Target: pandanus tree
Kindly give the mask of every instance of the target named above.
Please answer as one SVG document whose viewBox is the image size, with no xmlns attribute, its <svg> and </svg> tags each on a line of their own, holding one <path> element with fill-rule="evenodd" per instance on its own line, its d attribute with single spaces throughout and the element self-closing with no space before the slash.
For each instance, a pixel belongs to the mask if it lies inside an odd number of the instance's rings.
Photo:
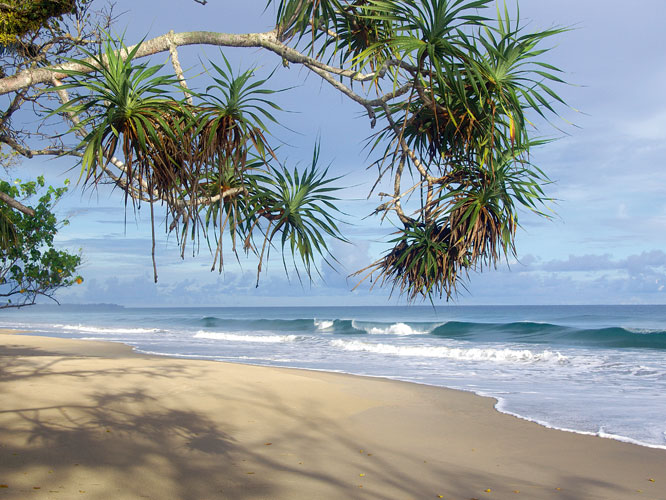
<svg viewBox="0 0 666 500">
<path fill-rule="evenodd" d="M 391 221 L 396 231 L 389 239 L 391 247 L 378 261 L 355 273 L 359 282 L 369 280 L 395 288 L 412 300 L 421 297 L 452 297 L 464 283 L 469 272 L 493 265 L 513 254 L 520 207 L 544 215 L 546 174 L 532 163 L 531 149 L 547 141 L 536 138 L 534 120 L 548 121 L 564 103 L 551 86 L 564 83 L 558 69 L 543 61 L 547 39 L 564 31 L 558 28 L 529 33 L 517 17 L 491 0 L 271 0 L 276 14 L 275 29 L 261 33 L 234 34 L 203 32 L 170 33 L 129 47 L 109 38 L 96 49 L 78 47 L 81 56 L 43 67 L 28 68 L 0 80 L 0 93 L 11 94 L 38 87 L 61 99 L 49 116 L 63 116 L 71 127 L 58 138 L 79 136 L 78 142 L 51 149 L 80 157 L 82 178 L 92 184 L 110 181 L 125 191 L 127 203 L 167 206 L 167 228 L 179 235 L 184 254 L 187 242 L 205 237 L 214 256 L 213 268 L 221 269 L 223 235 L 229 233 L 234 251 L 237 245 L 259 257 L 258 276 L 272 248 L 279 243 L 285 264 L 287 255 L 311 278 L 320 257 L 332 261 L 327 248 L 331 238 L 345 240 L 339 229 L 334 179 L 318 166 L 318 147 L 307 169 L 286 166 L 271 139 L 281 110 L 273 101 L 274 90 L 251 69 L 236 74 L 224 56 L 205 65 L 212 82 L 205 90 L 190 89 L 179 64 L 178 45 L 215 45 L 223 47 L 257 47 L 280 57 L 284 66 L 299 65 L 363 108 L 372 128 L 366 145 L 379 175 L 371 193 L 380 198 L 374 215 Z M 169 50 L 174 71 L 147 62 L 146 56 Z M 25 155 L 36 152 L 15 140 L 15 150 Z"/>
</svg>

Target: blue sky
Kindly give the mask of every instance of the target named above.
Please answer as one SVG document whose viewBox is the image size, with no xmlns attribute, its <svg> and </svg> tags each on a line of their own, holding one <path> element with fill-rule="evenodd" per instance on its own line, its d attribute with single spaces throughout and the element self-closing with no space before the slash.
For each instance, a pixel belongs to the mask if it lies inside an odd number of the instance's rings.
<svg viewBox="0 0 666 500">
<path fill-rule="evenodd" d="M 562 132 L 546 129 L 542 132 L 561 138 L 535 152 L 534 161 L 553 179 L 547 193 L 557 200 L 552 221 L 521 212 L 521 229 L 517 238 L 518 259 L 498 268 L 471 275 L 468 285 L 457 300 L 457 304 L 521 304 L 666 303 L 666 103 L 662 97 L 666 76 L 666 38 L 662 24 L 666 11 L 664 0 L 645 0 L 632 4 L 594 0 L 522 0 L 520 14 L 530 27 L 570 26 L 572 30 L 558 37 L 548 60 L 565 71 L 565 79 L 575 84 L 557 90 L 579 112 L 563 112 L 576 126 L 559 121 Z M 392 227 L 374 218 L 362 220 L 376 202 L 364 200 L 375 177 L 366 168 L 363 140 L 371 131 L 360 109 L 343 100 L 336 92 L 299 69 L 278 70 L 276 85 L 296 87 L 280 96 L 280 104 L 291 111 L 281 119 L 294 131 L 278 130 L 275 135 L 290 144 L 284 148 L 289 163 L 307 162 L 318 134 L 322 142 L 321 157 L 336 175 L 345 175 L 342 209 L 349 214 L 344 232 L 353 245 L 332 244 L 342 269 L 337 273 L 322 267 L 323 280 L 302 286 L 294 276 L 290 281 L 284 275 L 277 251 L 258 288 L 254 288 L 255 262 L 241 259 L 241 267 L 227 254 L 224 274 L 210 273 L 212 258 L 204 247 L 198 256 L 181 259 L 173 238 L 160 237 L 158 248 L 159 284 L 153 284 L 150 256 L 150 225 L 145 215 L 123 210 L 122 195 L 101 190 L 97 193 L 75 189 L 59 207 L 60 214 L 69 217 L 71 224 L 59 233 L 62 246 L 83 251 L 85 283 L 60 293 L 62 302 L 112 302 L 127 305 L 348 305 L 404 303 L 398 296 L 388 300 L 388 289 L 350 291 L 355 283 L 344 278 L 380 255 Z M 132 2 L 119 0 L 116 12 L 126 12 L 116 23 L 129 42 L 173 31 L 204 30 L 230 32 L 261 31 L 271 28 L 272 13 L 261 14 L 264 0 L 241 2 L 210 0 L 206 7 L 186 0 Z M 31 175 L 44 171 L 53 183 L 78 176 L 70 160 L 34 160 L 24 164 Z M 258 65 L 267 75 L 280 61 L 252 49 L 227 51 L 234 64 Z M 181 63 L 194 75 L 201 60 L 220 60 L 218 48 L 181 49 Z M 153 59 L 163 63 L 165 54 Z"/>
</svg>

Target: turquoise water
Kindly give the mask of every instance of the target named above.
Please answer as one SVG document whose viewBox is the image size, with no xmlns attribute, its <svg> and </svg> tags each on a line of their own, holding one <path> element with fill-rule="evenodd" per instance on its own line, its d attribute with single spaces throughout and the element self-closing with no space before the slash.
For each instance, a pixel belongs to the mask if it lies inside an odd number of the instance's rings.
<svg viewBox="0 0 666 500">
<path fill-rule="evenodd" d="M 143 352 L 173 356 L 342 372 L 383 377 L 466 390 L 497 398 L 499 410 L 552 427 L 603 436 L 666 449 L 666 306 L 493 306 L 301 308 L 126 308 L 111 306 L 41 306 L 1 314 L 0 326 L 27 329 L 33 334 L 124 342 Z"/>
</svg>

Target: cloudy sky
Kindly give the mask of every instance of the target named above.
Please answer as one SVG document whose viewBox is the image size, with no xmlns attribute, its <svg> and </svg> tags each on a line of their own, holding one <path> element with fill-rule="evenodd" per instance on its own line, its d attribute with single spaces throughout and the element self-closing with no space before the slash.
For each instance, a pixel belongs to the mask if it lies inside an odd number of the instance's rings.
<svg viewBox="0 0 666 500">
<path fill-rule="evenodd" d="M 547 193 L 555 199 L 552 220 L 541 219 L 527 213 L 520 214 L 521 229 L 517 239 L 518 259 L 496 269 L 471 276 L 467 288 L 456 301 L 460 304 L 525 304 L 666 303 L 666 101 L 662 98 L 666 77 L 666 38 L 662 25 L 666 15 L 664 0 L 642 0 L 633 4 L 595 0 L 522 0 L 519 14 L 532 30 L 564 25 L 572 29 L 556 39 L 547 60 L 565 70 L 565 79 L 574 84 L 557 90 L 573 108 L 562 113 L 573 125 L 561 120 L 558 130 L 543 131 L 560 139 L 536 151 L 534 161 L 553 179 Z M 341 267 L 337 273 L 323 266 L 322 280 L 302 286 L 295 277 L 286 278 L 279 260 L 272 261 L 258 288 L 254 288 L 255 262 L 242 260 L 239 266 L 230 255 L 224 274 L 210 273 L 212 259 L 206 249 L 182 261 L 172 238 L 160 237 L 158 257 L 159 284 L 153 284 L 150 257 L 150 224 L 144 214 L 125 211 L 119 193 L 73 191 L 58 208 L 72 223 L 58 235 L 62 246 L 83 251 L 85 283 L 60 294 L 62 302 L 110 302 L 128 305 L 331 305 L 405 303 L 398 296 L 388 300 L 388 289 L 350 291 L 354 284 L 346 275 L 368 264 L 381 253 L 392 227 L 373 219 L 362 219 L 374 206 L 365 199 L 374 177 L 367 171 L 363 140 L 371 132 L 361 110 L 344 101 L 336 92 L 294 67 L 277 71 L 276 84 L 295 88 L 280 96 L 280 104 L 291 111 L 282 119 L 289 128 L 277 132 L 290 163 L 306 162 L 318 135 L 322 138 L 322 158 L 335 174 L 345 175 L 342 209 L 349 214 L 344 231 L 353 245 L 332 244 Z M 227 32 L 262 31 L 271 28 L 272 12 L 262 13 L 264 1 L 211 0 L 203 7 L 190 0 L 137 1 L 117 0 L 116 12 L 124 12 L 117 25 L 129 42 L 173 31 L 203 30 Z M 26 163 L 28 173 L 46 172 L 52 182 L 78 177 L 67 159 Z M 258 65 L 267 75 L 280 61 L 252 50 L 225 52 L 235 64 Z M 182 49 L 181 63 L 196 75 L 200 60 L 219 60 L 219 48 Z M 164 62 L 166 55 L 154 58 L 154 62 Z"/>
</svg>

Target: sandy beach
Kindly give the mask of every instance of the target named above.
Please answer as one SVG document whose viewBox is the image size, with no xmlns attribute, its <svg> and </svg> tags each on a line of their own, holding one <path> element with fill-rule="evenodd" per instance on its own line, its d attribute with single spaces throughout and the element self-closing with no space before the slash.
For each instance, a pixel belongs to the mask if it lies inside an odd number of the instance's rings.
<svg viewBox="0 0 666 500">
<path fill-rule="evenodd" d="M 0 498 L 205 500 L 209 499 L 519 499 L 666 499 L 666 451 L 550 429 L 494 411 L 494 400 L 463 392 L 393 381 L 328 373 L 144 356 L 121 344 L 15 335 L 8 332 L 0 334 Z"/>
</svg>

